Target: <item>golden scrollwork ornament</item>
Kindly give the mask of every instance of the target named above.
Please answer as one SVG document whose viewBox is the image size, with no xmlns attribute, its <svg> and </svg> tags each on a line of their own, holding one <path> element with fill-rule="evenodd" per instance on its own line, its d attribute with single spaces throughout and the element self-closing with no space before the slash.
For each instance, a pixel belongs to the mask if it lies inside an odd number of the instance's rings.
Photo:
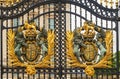
<svg viewBox="0 0 120 79">
<path fill-rule="evenodd" d="M 50 30 L 46 31 L 44 28 L 40 29 L 37 29 L 37 28 L 34 23 L 29 24 L 26 22 L 23 27 L 18 27 L 17 31 L 16 32 L 12 30 L 13 29 L 8 30 L 8 52 L 9 62 L 9 66 L 18 67 L 18 66 L 23 67 L 27 68 L 26 69 L 27 74 L 32 75 L 36 73 L 36 69 L 34 68 L 49 68 L 53 67 L 49 64 L 54 63 L 50 61 L 51 58 L 54 54 L 54 32 Z"/>
<path fill-rule="evenodd" d="M 78 28 L 72 32 L 67 32 L 66 37 L 67 35 L 66 48 L 67 46 L 67 51 L 68 65 L 70 65 L 72 67 L 78 67 L 85 68 L 85 73 L 88 75 L 93 76 L 95 72 L 94 68 L 109 68 L 112 63 L 110 59 L 112 59 L 112 53 L 111 49 L 112 45 L 112 36 L 113 36 L 111 31 L 110 30 L 104 31 L 102 28 L 95 26 L 95 24 L 89 21 L 85 21 L 83 26 Z"/>
</svg>

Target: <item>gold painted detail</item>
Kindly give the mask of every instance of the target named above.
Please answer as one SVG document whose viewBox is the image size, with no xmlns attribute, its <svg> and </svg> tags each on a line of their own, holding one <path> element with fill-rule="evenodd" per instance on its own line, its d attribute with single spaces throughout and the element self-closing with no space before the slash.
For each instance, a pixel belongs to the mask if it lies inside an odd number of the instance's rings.
<svg viewBox="0 0 120 79">
<path fill-rule="evenodd" d="M 118 0 L 100 0 L 100 4 L 103 4 L 101 5 L 105 4 L 106 8 L 107 7 L 111 6 L 109 7 L 113 8 L 114 4 L 117 8 L 118 6 Z"/>
<path fill-rule="evenodd" d="M 35 61 L 31 62 L 22 62 L 20 61 L 15 53 L 15 48 L 14 50 L 15 42 L 15 31 L 14 33 L 11 29 L 9 30 L 8 31 L 8 52 L 9 62 L 9 66 L 15 67 L 19 67 L 17 66 L 21 67 L 25 67 L 26 68 L 25 72 L 26 70 L 27 74 L 32 75 L 36 73 L 36 69 L 34 68 L 54 68 L 49 64 L 53 64 L 54 63 L 50 61 L 51 58 L 54 54 L 54 32 L 50 30 L 47 32 L 47 36 L 48 34 L 47 39 L 48 46 L 47 49 L 48 47 L 47 54 L 41 61 L 40 61 L 36 63 Z"/>
<path fill-rule="evenodd" d="M 6 4 L 3 6 L 7 5 L 5 6 L 10 6 L 15 4 L 21 1 L 22 0 L 0 0 L 1 3 Z"/>
<path fill-rule="evenodd" d="M 72 67 L 87 67 L 87 65 L 79 62 L 79 61 L 76 57 L 73 52 L 74 52 L 73 49 L 73 37 L 74 33 L 72 32 L 67 32 L 66 36 L 67 36 L 66 46 L 67 48 L 67 56 L 69 60 L 68 63 L 68 67 L 70 65 Z"/>
<path fill-rule="evenodd" d="M 95 58 L 89 61 L 86 59 L 85 58 L 86 53 L 83 57 L 83 54 L 80 55 L 82 56 L 76 56 L 79 54 L 75 54 L 74 48 L 75 44 L 74 42 L 73 42 L 75 38 L 74 35 L 75 34 L 76 36 L 75 32 L 70 32 L 69 30 L 66 34 L 67 38 L 66 44 L 67 50 L 67 52 L 68 66 L 76 68 L 76 67 L 85 68 L 85 73 L 90 76 L 93 76 L 95 72 L 94 68 L 111 68 L 112 63 L 111 58 L 112 60 L 112 49 L 111 51 L 112 45 L 112 40 L 113 36 L 111 31 L 107 30 L 106 32 L 105 30 L 105 37 L 103 38 L 96 39 L 98 40 L 96 42 L 98 43 L 99 41 L 99 43 L 105 42 L 105 48 L 106 50 L 104 54 L 103 53 L 101 59 L 96 53 L 96 58 L 94 55 L 93 57 Z M 98 53 L 98 48 L 100 52 L 104 51 L 99 48 L 95 47 L 95 44 L 97 44 L 93 42 L 93 47 L 95 48 L 92 48 L 89 50 L 93 49 L 97 51 Z M 87 37 L 85 34 L 85 33 L 88 34 L 86 31 L 85 31 L 83 35 L 85 35 L 82 37 L 86 36 L 87 38 L 84 38 L 87 40 L 89 38 L 90 40 L 92 36 L 92 38 L 93 38 L 92 34 L 90 37 L 90 35 Z M 83 28 L 79 27 L 81 28 L 76 29 L 76 32 L 78 32 L 79 35 L 80 33 L 81 32 Z M 83 43 L 85 42 L 82 43 L 86 45 L 90 44 L 91 44 L 91 48 L 92 46 L 91 41 L 88 40 L 88 44 L 85 43 L 87 42 Z M 85 50 L 83 50 L 81 46 L 80 48 L 78 49 L 83 51 L 81 52 L 79 50 L 79 53 L 83 53 Z M 89 52 L 87 53 L 92 53 L 90 52 L 94 53 L 91 51 L 86 50 L 87 51 Z M 97 28 L 98 33 L 100 30 L 100 28 Z M 94 34 L 92 31 L 91 34 L 92 32 L 94 36 Z M 89 31 L 88 29 L 87 31 Z M 86 49 L 86 47 L 84 48 Z M 101 41 L 102 39 L 102 42 Z"/>
<path fill-rule="evenodd" d="M 91 66 L 87 66 L 85 69 L 85 73 L 90 76 L 93 76 L 95 72 L 94 68 Z"/>
<path fill-rule="evenodd" d="M 111 62 L 112 56 L 112 49 L 111 51 L 112 45 L 112 40 L 113 36 L 111 31 L 106 31 L 106 35 L 105 39 L 106 45 L 106 50 L 107 48 L 105 56 L 100 60 L 101 61 L 96 64 L 92 66 L 94 67 L 97 68 L 111 68 L 112 60 Z"/>
</svg>

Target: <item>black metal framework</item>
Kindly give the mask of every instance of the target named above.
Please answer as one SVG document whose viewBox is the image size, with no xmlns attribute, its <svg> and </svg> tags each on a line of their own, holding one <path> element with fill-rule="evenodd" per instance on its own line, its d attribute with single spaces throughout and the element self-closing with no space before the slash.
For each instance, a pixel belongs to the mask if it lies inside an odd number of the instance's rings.
<svg viewBox="0 0 120 79">
<path fill-rule="evenodd" d="M 118 21 L 118 8 L 115 9 L 102 6 L 102 5 L 97 2 L 99 0 L 24 0 L 19 3 L 10 7 L 4 7 L 2 4 L 0 7 L 0 47 L 1 53 L 0 51 L 1 71 L 1 79 L 5 78 L 8 79 L 11 77 L 11 79 L 89 79 L 115 79 L 113 78 L 119 79 L 119 72 L 120 74 L 119 67 L 119 63 L 120 65 L 119 58 L 119 53 L 117 53 L 119 50 L 119 41 L 118 36 L 119 38 Z M 35 75 L 31 76 L 26 74 L 24 68 L 19 68 L 21 67 L 16 68 L 12 68 L 8 66 L 8 60 L 7 41 L 7 35 L 8 29 L 13 29 L 13 30 L 23 25 L 25 21 L 32 22 L 32 21 L 36 22 L 37 25 L 40 29 L 40 27 L 44 27 L 48 30 L 50 23 L 49 18 L 53 18 L 54 19 L 54 23 L 55 41 L 55 47 L 54 64 L 54 68 L 40 69 L 37 68 L 37 72 Z M 78 27 L 82 26 L 84 21 L 88 21 L 89 20 L 93 21 L 96 25 L 106 30 L 108 29 L 111 30 L 114 35 L 113 38 L 113 50 L 112 50 L 116 56 L 115 63 L 113 67 L 112 68 L 104 69 L 96 69 L 96 72 L 94 76 L 90 77 L 85 74 L 83 68 L 72 68 L 68 67 L 67 63 L 66 50 L 66 31 L 70 30 L 72 31 Z"/>
</svg>

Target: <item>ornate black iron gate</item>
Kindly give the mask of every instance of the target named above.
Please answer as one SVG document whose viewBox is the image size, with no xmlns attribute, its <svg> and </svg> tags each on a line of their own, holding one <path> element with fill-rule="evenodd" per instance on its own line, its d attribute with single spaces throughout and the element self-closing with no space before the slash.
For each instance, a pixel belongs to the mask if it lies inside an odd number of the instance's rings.
<svg viewBox="0 0 120 79">
<path fill-rule="evenodd" d="M 117 2 L 115 7 L 111 7 L 105 6 L 97 2 L 100 0 L 24 0 L 14 5 L 10 6 L 2 5 L 1 3 L 0 10 L 0 31 L 1 29 L 0 38 L 1 43 L 0 41 L 1 48 L 0 46 L 1 52 L 0 51 L 1 64 L 1 79 L 119 79 L 119 55 L 118 50 L 119 52 L 118 25 L 118 6 Z M 84 23 L 86 21 L 91 21 L 96 24 L 95 25 L 100 27 L 104 29 L 105 30 L 111 30 L 113 35 L 113 45 L 112 49 L 113 55 L 114 53 L 116 57 L 112 60 L 112 64 L 113 62 L 112 68 L 97 68 L 95 69 L 96 71 L 94 76 L 87 76 L 85 73 L 84 68 L 77 68 L 69 67 L 68 62 L 67 55 L 66 50 L 67 52 L 66 41 L 66 32 L 68 31 L 72 31 L 83 25 L 83 21 Z M 36 74 L 31 76 L 32 75 L 27 75 L 27 74 L 24 67 L 10 67 L 9 64 L 9 58 L 8 53 L 9 55 L 8 48 L 8 36 L 7 38 L 8 30 L 10 29 L 14 30 L 18 28 L 18 26 L 23 26 L 25 22 L 26 21 L 31 22 L 35 22 L 38 27 L 39 28 L 43 27 L 48 30 L 49 29 L 50 29 L 54 30 L 55 36 L 54 43 L 55 43 L 53 59 L 50 60 L 54 62 L 54 64 L 52 64 L 53 68 L 36 68 Z"/>
</svg>

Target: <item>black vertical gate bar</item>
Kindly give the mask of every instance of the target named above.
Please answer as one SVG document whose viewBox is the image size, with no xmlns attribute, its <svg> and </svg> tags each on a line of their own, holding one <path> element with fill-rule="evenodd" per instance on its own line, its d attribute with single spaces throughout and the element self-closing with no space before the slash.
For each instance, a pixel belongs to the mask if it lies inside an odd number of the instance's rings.
<svg viewBox="0 0 120 79">
<path fill-rule="evenodd" d="M 59 19 L 58 23 L 58 27 L 59 31 L 58 29 L 59 41 L 58 40 L 59 44 L 59 51 L 58 49 L 59 57 L 59 78 L 62 79 L 62 48 L 61 50 L 62 46 L 62 43 L 61 45 L 62 41 L 61 38 L 62 40 L 61 34 L 62 36 L 61 31 L 62 26 L 61 28 L 62 24 L 61 26 L 62 22 L 61 19 L 62 21 L 62 16 L 61 18 L 62 14 L 61 11 L 62 13 L 62 8 L 61 1 L 59 1 L 58 6 L 58 15 Z"/>
<path fill-rule="evenodd" d="M 77 19 L 76 15 L 75 16 L 75 30 L 77 27 Z M 75 6 L 75 15 L 76 13 L 77 12 L 77 8 L 75 4 L 74 8 Z M 76 70 L 76 72 L 77 72 L 77 71 Z"/>
<path fill-rule="evenodd" d="M 55 4 L 55 10 L 57 10 L 57 13 L 55 13 L 55 32 L 56 36 L 55 40 L 56 44 L 55 46 L 55 50 L 58 50 L 54 52 L 58 53 L 55 55 L 58 57 L 57 61 L 58 61 L 55 65 L 55 67 L 58 69 L 55 71 L 58 71 L 57 75 L 59 79 L 61 79 L 65 78 L 65 74 L 64 76 L 62 72 L 63 70 L 66 65 L 65 50 L 65 32 L 66 34 L 65 30 L 66 32 L 65 25 L 66 27 L 65 21 L 66 23 L 65 19 L 66 19 L 65 13 L 62 13 L 62 10 L 65 10 L 65 4 L 63 4 L 62 5 L 61 0 L 58 0 L 58 2 L 59 3 Z M 56 59 L 55 57 L 55 61 L 56 63 Z M 59 65 L 56 65 L 57 64 Z"/>
<path fill-rule="evenodd" d="M 119 58 L 119 30 L 118 21 L 116 21 L 116 28 L 117 36 L 116 34 L 117 38 L 116 37 L 117 43 L 116 41 L 117 45 L 116 43 L 117 46 L 117 79 L 119 79 L 119 63 L 120 65 Z M 118 12 L 116 12 L 117 18 L 118 16 Z"/>
<path fill-rule="evenodd" d="M 70 31 L 72 31 L 72 14 L 70 13 Z M 70 4 L 70 12 L 72 11 L 72 4 Z M 72 73 L 70 73 L 70 78 L 72 78 Z M 72 69 L 68 70 L 71 72 L 72 72 Z"/>
<path fill-rule="evenodd" d="M 48 28 L 50 28 L 50 13 L 48 15 Z M 52 70 L 48 70 L 49 73 L 48 74 L 49 77 L 48 78 L 50 79 L 51 76 L 50 71 Z M 50 4 L 48 4 L 48 11 L 50 12 Z"/>
<path fill-rule="evenodd" d="M 72 23 L 71 25 L 72 21 L 72 17 L 71 19 L 72 15 L 71 12 L 70 15 L 70 32 L 72 28 Z M 72 5 L 70 4 L 70 13 L 72 8 L 71 7 Z"/>
<path fill-rule="evenodd" d="M 40 17 L 38 17 L 38 26 L 40 29 Z M 38 14 L 40 14 L 40 5 L 38 8 Z"/>
<path fill-rule="evenodd" d="M 62 45 L 61 50 L 61 59 L 62 57 L 61 62 L 62 60 L 61 64 L 62 66 L 62 72 L 61 70 L 62 74 L 62 79 L 66 79 L 66 74 L 62 73 L 67 71 L 65 70 L 66 66 L 66 62 L 67 64 L 66 59 L 66 13 L 62 12 L 62 16 L 60 16 L 61 18 L 61 26 L 60 30 L 61 34 L 61 47 Z M 62 5 L 61 9 L 63 10 L 61 11 L 65 11 L 67 6 L 65 5 L 67 4 L 62 3 L 64 4 L 60 4 Z"/>
<path fill-rule="evenodd" d="M 3 70 L 1 69 L 3 69 L 2 66 L 2 26 L 1 28 L 2 24 L 2 20 L 0 20 L 0 67 L 1 71 L 0 69 L 1 74 L 0 72 L 1 78 L 2 79 Z"/>
<path fill-rule="evenodd" d="M 1 41 L 1 79 L 3 78 L 3 48 L 2 44 L 3 40 L 2 41 L 3 34 L 2 30 L 3 32 L 3 20 L 1 18 L 1 27 L 0 25 L 1 29 L 1 36 L 0 34 L 1 38 L 0 37 Z M 1 14 L 2 16 L 2 11 Z"/>
<path fill-rule="evenodd" d="M 6 75 L 8 79 L 8 70 L 9 72 L 8 65 L 8 60 L 9 62 L 8 57 L 8 51 L 7 52 L 6 50 L 7 59 L 6 57 L 7 62 L 6 60 L 7 65 L 6 63 L 7 66 L 5 67 L 7 67 L 6 72 L 7 70 L 7 74 Z M 7 24 L 6 23 L 7 26 L 5 27 L 8 27 L 8 20 L 6 20 Z M 7 36 L 8 29 L 6 29 L 6 34 Z M 7 47 L 8 45 L 6 44 Z M 8 49 L 8 47 L 7 48 L 7 51 Z M 5 41 L 7 42 L 7 40 Z M 8 13 L 7 12 L 7 14 L 8 14 Z M 7 37 L 7 39 L 8 39 L 8 38 Z"/>
<path fill-rule="evenodd" d="M 48 15 L 48 28 L 50 28 L 50 13 Z M 49 8 L 48 6 L 48 11 L 50 12 L 50 4 L 48 4 Z"/>
<path fill-rule="evenodd" d="M 2 71 L 1 66 L 2 66 L 1 63 L 1 59 L 2 55 L 1 54 L 1 50 L 0 53 L 0 78 L 2 74 L 1 73 L 1 69 Z M 0 51 L 2 46 L 1 43 L 1 26 L 0 28 Z M 1 25 L 1 19 L 0 21 L 0 27 Z M 1 13 L 0 12 L 0 14 L 1 14 Z"/>
<path fill-rule="evenodd" d="M 118 36 L 117 40 L 118 44 L 117 42 L 117 53 L 118 63 L 117 61 L 118 65 L 117 63 L 118 67 L 118 73 L 117 78 L 119 78 L 120 73 L 120 69 L 119 65 L 120 67 L 120 61 L 119 63 L 120 59 L 119 61 L 120 57 L 119 58 L 120 54 L 119 56 L 120 52 L 119 54 L 120 50 L 120 46 L 119 48 L 120 44 L 119 46 L 120 42 L 119 44 L 120 40 L 119 37 L 120 39 L 120 29 L 119 20 L 117 23 L 117 38 Z M 120 0 L 119 1 L 118 10 L 117 15 L 118 19 L 120 17 L 118 13 L 119 13 L 120 9 Z"/>
<path fill-rule="evenodd" d="M 12 75 L 12 79 L 14 79 L 14 67 L 12 65 L 12 73 L 11 71 Z M 12 30 L 13 32 L 13 19 L 11 19 L 12 23 L 11 21 Z M 8 28 L 7 31 L 8 33 Z M 7 67 L 8 69 L 8 64 Z M 12 11 L 13 11 L 13 10 L 12 9 Z M 8 43 L 7 44 L 8 46 Z M 9 73 L 8 72 L 8 74 L 9 74 Z"/>
<path fill-rule="evenodd" d="M 54 12 L 54 18 L 55 32 L 55 45 L 54 50 L 55 48 L 54 53 L 55 51 L 54 58 L 54 69 L 55 67 L 54 72 L 57 72 L 53 75 L 55 75 L 54 78 L 58 78 L 58 73 L 59 69 L 58 71 L 59 65 L 59 53 L 58 55 L 59 49 L 58 51 L 59 47 L 59 41 L 58 43 L 59 39 L 59 34 L 58 36 L 59 32 L 58 23 L 59 19 L 58 16 L 58 12 Z M 58 11 L 58 3 L 55 3 L 54 6 L 54 10 L 57 11 Z"/>
<path fill-rule="evenodd" d="M 2 72 L 2 68 L 1 67 L 2 67 L 1 60 L 2 55 L 1 54 L 2 53 L 0 50 L 0 78 L 1 78 L 2 74 L 1 70 Z M 1 26 L 0 29 L 0 49 L 1 50 L 2 45 L 1 44 L 1 39 L 2 41 L 1 34 Z M 1 19 L 0 21 L 0 27 L 1 25 Z M 1 13 L 0 12 L 0 14 L 1 14 Z"/>
<path fill-rule="evenodd" d="M 43 28 L 47 27 L 45 25 L 45 17 L 47 16 L 43 15 Z M 43 6 L 43 14 L 45 11 L 46 6 L 44 4 Z"/>
</svg>

